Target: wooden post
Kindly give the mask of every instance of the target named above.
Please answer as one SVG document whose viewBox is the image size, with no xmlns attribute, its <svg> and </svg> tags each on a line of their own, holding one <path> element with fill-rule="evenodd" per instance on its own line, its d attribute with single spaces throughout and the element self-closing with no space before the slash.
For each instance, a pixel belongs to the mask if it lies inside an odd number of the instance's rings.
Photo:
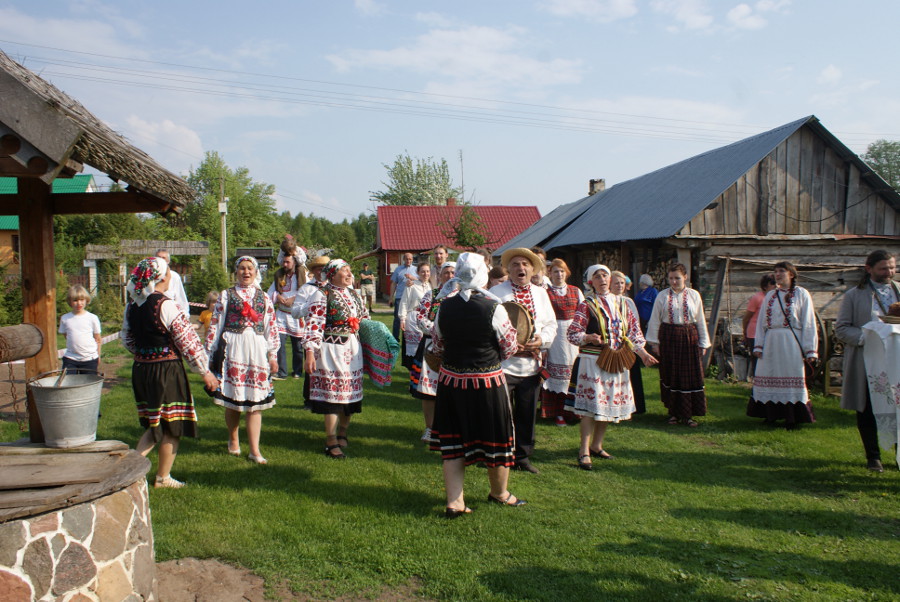
<svg viewBox="0 0 900 602">
<path fill-rule="evenodd" d="M 56 318 L 56 289 L 53 220 L 50 186 L 37 178 L 18 178 L 19 199 L 20 239 L 22 275 L 23 319 L 39 328 L 46 343 L 38 353 L 25 361 L 26 379 L 57 369 Z M 45 437 L 33 398 L 28 394 L 28 405 L 30 440 L 34 442 L 43 442 Z"/>
<path fill-rule="evenodd" d="M 726 258 L 724 261 L 720 260 L 718 270 L 716 281 L 716 289 L 712 305 L 710 309 L 710 316 L 707 327 L 710 338 L 711 347 L 706 355 L 704 365 L 704 371 L 709 367 L 713 354 L 713 350 L 715 346 L 717 328 L 720 311 L 721 301 L 723 293 L 725 276 L 730 266 L 730 258 Z"/>
</svg>

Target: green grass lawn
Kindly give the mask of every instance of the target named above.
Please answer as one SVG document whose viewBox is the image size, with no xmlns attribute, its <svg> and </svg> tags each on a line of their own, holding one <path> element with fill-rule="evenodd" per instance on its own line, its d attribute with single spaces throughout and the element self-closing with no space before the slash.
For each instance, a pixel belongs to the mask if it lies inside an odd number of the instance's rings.
<svg viewBox="0 0 900 602">
<path fill-rule="evenodd" d="M 264 414 L 261 449 L 271 464 L 260 467 L 227 455 L 222 411 L 203 394 L 199 377 L 193 376 L 202 440 L 184 440 L 173 475 L 190 483 L 182 490 L 150 490 L 157 560 L 210 556 L 251 569 L 266 579 L 270 592 L 290 590 L 320 599 L 389 596 L 395 591 L 435 599 L 478 600 L 737 600 L 886 600 L 900 597 L 900 471 L 885 453 L 886 474 L 867 472 L 852 413 L 840 410 L 836 398 L 813 400 L 818 423 L 789 432 L 743 416 L 749 389 L 707 381 L 710 412 L 697 429 L 665 425 L 656 371 L 644 369 L 649 413 L 610 427 L 605 446 L 617 459 L 597 462 L 592 473 L 577 469 L 578 428 L 539 424 L 534 459 L 542 474 L 511 473 L 510 490 L 529 502 L 522 509 L 487 505 L 487 472 L 474 466 L 467 470 L 467 500 L 475 514 L 452 521 L 443 518 L 444 498 L 439 457 L 419 442 L 423 425 L 419 403 L 407 395 L 403 369 L 398 368 L 389 391 L 367 386 L 363 413 L 353 419 L 346 462 L 331 461 L 323 455 L 322 419 L 302 410 L 301 381 L 277 382 L 278 405 Z M 128 381 L 104 397 L 98 437 L 135 443 L 141 434 Z M 1 424 L 4 440 L 19 438 L 14 424 Z"/>
</svg>

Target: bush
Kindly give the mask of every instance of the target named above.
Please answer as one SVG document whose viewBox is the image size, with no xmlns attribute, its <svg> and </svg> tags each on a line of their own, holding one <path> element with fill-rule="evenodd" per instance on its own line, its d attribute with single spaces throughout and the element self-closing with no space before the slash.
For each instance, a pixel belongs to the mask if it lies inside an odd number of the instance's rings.
<svg viewBox="0 0 900 602">
<path fill-rule="evenodd" d="M 189 299 L 195 302 L 203 303 L 207 295 L 210 291 L 220 291 L 230 287 L 230 280 L 220 264 L 216 260 L 207 259 L 206 264 L 203 269 L 194 271 L 187 291 Z"/>
<path fill-rule="evenodd" d="M 100 288 L 88 308 L 88 310 L 97 315 L 102 323 L 116 323 L 121 324 L 124 313 L 124 306 L 121 300 L 118 289 L 110 286 Z"/>
</svg>

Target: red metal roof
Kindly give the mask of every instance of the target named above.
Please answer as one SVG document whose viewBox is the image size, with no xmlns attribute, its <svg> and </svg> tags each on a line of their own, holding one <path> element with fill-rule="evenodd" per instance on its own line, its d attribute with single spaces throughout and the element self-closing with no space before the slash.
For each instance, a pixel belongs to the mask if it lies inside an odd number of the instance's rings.
<svg viewBox="0 0 900 602">
<path fill-rule="evenodd" d="M 450 229 L 446 225 L 455 223 L 462 209 L 458 204 L 450 206 L 378 206 L 377 211 L 379 246 L 383 251 L 421 251 L 429 249 L 440 243 L 454 248 L 454 242 L 442 233 Z M 498 248 L 542 218 L 536 206 L 472 206 L 488 230 L 489 246 L 494 249 Z"/>
</svg>

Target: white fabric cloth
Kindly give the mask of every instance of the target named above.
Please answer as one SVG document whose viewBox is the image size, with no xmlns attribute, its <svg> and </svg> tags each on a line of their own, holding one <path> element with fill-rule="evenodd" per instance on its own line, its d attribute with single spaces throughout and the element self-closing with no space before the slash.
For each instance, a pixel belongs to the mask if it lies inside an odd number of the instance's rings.
<svg viewBox="0 0 900 602">
<path fill-rule="evenodd" d="M 278 329 L 278 333 L 294 337 L 298 337 L 302 335 L 302 321 L 292 315 L 293 301 L 289 307 L 277 303 L 276 298 L 279 293 L 277 283 L 273 281 L 268 290 L 267 293 L 275 309 L 276 321 L 276 325 Z M 280 292 L 281 296 L 288 299 L 295 298 L 299 288 L 296 274 L 286 280 L 285 285 Z"/>
<path fill-rule="evenodd" d="M 415 315 L 420 302 L 426 293 L 431 290 L 430 285 L 430 280 L 424 283 L 419 280 L 406 288 L 399 304 L 398 309 L 398 316 L 403 326 L 405 345 L 405 355 L 410 356 L 415 355 L 416 350 L 422 337 L 421 332 L 416 324 Z"/>
<path fill-rule="evenodd" d="M 168 289 L 165 293 L 167 297 L 173 300 L 186 317 L 190 318 L 190 307 L 181 276 L 175 270 L 171 270 L 171 277 Z"/>
<path fill-rule="evenodd" d="M 791 329 L 784 324 L 785 318 L 784 310 L 788 313 L 789 323 L 800 342 L 799 346 L 794 342 L 798 349 L 802 347 L 804 357 L 817 357 L 818 339 L 814 308 L 811 297 L 803 287 L 795 286 L 792 301 L 788 301 L 788 291 L 776 289 L 767 293 L 760 308 L 754 342 L 754 350 L 760 350 L 764 349 L 767 333 L 783 329 L 790 334 Z"/>
<path fill-rule="evenodd" d="M 307 317 L 309 312 L 309 306 L 311 301 L 319 289 L 314 280 L 309 280 L 300 286 L 295 296 L 291 309 L 291 315 L 296 319 L 302 319 Z"/>
<path fill-rule="evenodd" d="M 654 303 L 645 338 L 648 343 L 659 344 L 659 331 L 661 323 L 668 323 L 678 325 L 694 323 L 698 332 L 698 345 L 702 350 L 711 347 L 701 296 L 695 289 L 685 288 L 681 293 L 675 293 L 670 287 L 660 292 Z M 687 302 L 687 321 L 684 317 L 684 311 L 685 291 Z"/>
<path fill-rule="evenodd" d="M 96 315 L 87 311 L 82 311 L 79 315 L 69 311 L 61 317 L 58 332 L 66 336 L 66 348 L 64 357 L 81 362 L 99 358 L 99 350 L 95 336 L 101 333 L 100 321 Z"/>
<path fill-rule="evenodd" d="M 868 323 L 862 327 L 866 341 L 864 347 L 864 356 L 872 408 L 876 420 L 879 445 L 887 452 L 900 441 L 900 325 L 883 323 L 879 320 Z M 900 467 L 900 448 L 898 448 L 896 460 Z"/>
<path fill-rule="evenodd" d="M 554 341 L 557 331 L 557 324 L 555 315 L 546 290 L 538 286 L 529 283 L 530 290 L 535 309 L 534 322 L 534 332 L 542 338 L 541 350 L 548 350 Z M 530 357 L 514 356 L 502 362 L 503 372 L 512 376 L 525 377 L 537 374 L 541 369 L 541 360 Z M 515 300 L 515 294 L 512 287 L 512 282 L 508 280 L 491 288 L 490 292 L 497 296 L 502 302 Z"/>
</svg>

